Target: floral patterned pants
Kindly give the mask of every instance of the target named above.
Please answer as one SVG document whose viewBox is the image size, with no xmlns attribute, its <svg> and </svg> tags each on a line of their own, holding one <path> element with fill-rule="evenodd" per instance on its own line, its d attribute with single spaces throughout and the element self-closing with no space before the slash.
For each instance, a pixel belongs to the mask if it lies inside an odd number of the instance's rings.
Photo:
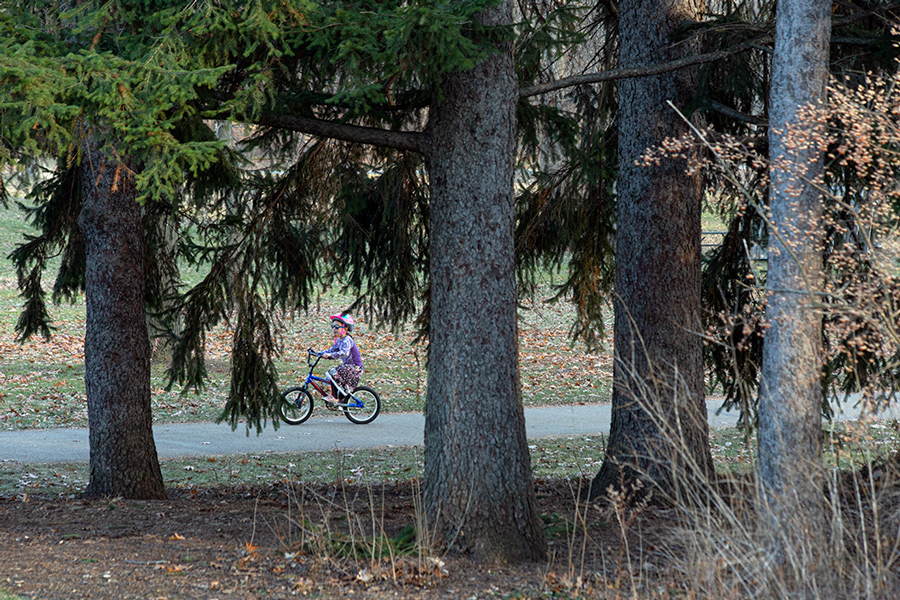
<svg viewBox="0 0 900 600">
<path fill-rule="evenodd" d="M 332 378 L 345 392 L 350 392 L 358 385 L 363 369 L 362 367 L 349 364 L 343 364 L 328 370 Z M 332 390 L 335 395 L 337 390 Z"/>
</svg>

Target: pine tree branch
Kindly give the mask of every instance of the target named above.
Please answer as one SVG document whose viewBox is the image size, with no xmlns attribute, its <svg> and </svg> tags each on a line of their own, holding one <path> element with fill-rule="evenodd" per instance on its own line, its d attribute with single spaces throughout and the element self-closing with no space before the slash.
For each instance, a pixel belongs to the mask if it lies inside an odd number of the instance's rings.
<svg viewBox="0 0 900 600">
<path fill-rule="evenodd" d="M 525 98 L 575 86 L 629 78 L 652 76 L 700 64 L 717 61 L 756 48 L 773 40 L 773 33 L 768 33 L 735 45 L 728 49 L 687 57 L 681 59 L 639 67 L 617 69 L 573 76 L 541 84 L 537 84 L 520 89 L 520 97 Z M 864 10 L 833 21 L 833 28 L 850 24 L 873 15 L 890 13 L 900 7 L 900 2 L 894 2 L 876 10 Z M 855 45 L 864 43 L 862 39 L 843 37 L 834 37 L 831 42 Z"/>
<path fill-rule="evenodd" d="M 748 115 L 718 102 L 713 101 L 710 105 L 713 110 L 733 119 L 756 126 L 767 127 L 768 123 L 767 119 L 753 115 Z"/>
<path fill-rule="evenodd" d="M 696 65 L 720 60 L 749 50 L 773 39 L 770 33 L 738 44 L 731 48 L 714 52 L 686 57 L 672 61 L 654 64 L 642 67 L 625 68 L 578 75 L 549 82 L 526 87 L 520 90 L 520 98 L 529 97 L 579 85 L 599 83 L 609 81 L 629 78 L 653 76 Z"/>
<path fill-rule="evenodd" d="M 880 40 L 873 38 L 845 37 L 832 37 L 831 40 L 832 44 L 837 44 L 859 46 L 865 46 L 878 43 Z"/>
<path fill-rule="evenodd" d="M 306 134 L 349 142 L 416 152 L 425 154 L 428 140 L 427 134 L 420 132 L 407 132 L 393 131 L 377 128 L 337 123 L 313 118 L 288 115 L 264 114 L 253 120 L 256 124 L 268 127 L 275 127 Z"/>
</svg>

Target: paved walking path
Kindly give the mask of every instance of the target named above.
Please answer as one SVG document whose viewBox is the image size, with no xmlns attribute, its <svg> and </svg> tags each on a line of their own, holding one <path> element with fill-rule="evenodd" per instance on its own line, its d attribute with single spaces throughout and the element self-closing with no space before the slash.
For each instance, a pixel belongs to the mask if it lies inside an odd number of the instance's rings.
<svg viewBox="0 0 900 600">
<path fill-rule="evenodd" d="M 203 423 L 154 425 L 154 434 L 158 455 L 163 458 L 251 453 L 313 451 L 421 445 L 423 441 L 425 420 L 423 414 L 382 414 L 370 425 L 353 425 L 341 414 L 333 414 L 319 408 L 310 420 L 299 426 L 283 425 L 276 430 L 269 426 L 258 437 L 254 429 L 248 436 L 243 426 L 234 431 L 226 424 Z M 89 461 L 88 429 L 42 429 L 0 432 L 0 462 L 43 463 L 85 462 Z M 609 433 L 610 405 L 580 405 L 525 409 L 527 437 L 536 438 Z M 714 414 L 721 404 L 720 399 L 707 402 L 710 426 L 715 427 L 733 425 L 738 421 L 735 413 Z M 846 420 L 856 419 L 860 411 L 848 403 L 839 417 Z M 900 407 L 895 404 L 890 412 L 879 417 L 900 419 Z"/>
</svg>

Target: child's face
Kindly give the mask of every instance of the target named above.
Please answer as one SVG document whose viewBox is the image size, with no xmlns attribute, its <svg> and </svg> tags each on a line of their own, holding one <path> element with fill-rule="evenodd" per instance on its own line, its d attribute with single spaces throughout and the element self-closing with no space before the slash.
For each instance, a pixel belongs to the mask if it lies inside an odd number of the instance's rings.
<svg viewBox="0 0 900 600">
<path fill-rule="evenodd" d="M 332 328 L 334 333 L 336 337 L 341 338 L 345 337 L 346 333 L 346 329 L 344 326 L 340 325 L 333 325 Z"/>
</svg>

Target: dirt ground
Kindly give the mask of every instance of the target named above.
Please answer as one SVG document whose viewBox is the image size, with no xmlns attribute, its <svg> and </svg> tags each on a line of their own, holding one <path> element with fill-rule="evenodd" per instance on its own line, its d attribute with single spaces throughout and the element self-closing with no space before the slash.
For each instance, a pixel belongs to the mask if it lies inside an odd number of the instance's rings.
<svg viewBox="0 0 900 600">
<path fill-rule="evenodd" d="M 573 588 L 578 574 L 608 567 L 618 548 L 617 528 L 605 523 L 599 511 L 588 509 L 585 522 L 577 528 L 575 493 L 569 481 L 545 481 L 536 483 L 540 511 L 547 527 L 551 558 L 547 563 L 510 568 L 488 568 L 464 556 L 401 557 L 403 532 L 414 525 L 418 495 L 410 482 L 375 489 L 336 485 L 300 488 L 284 483 L 264 489 L 206 488 L 199 490 L 171 489 L 168 501 L 81 500 L 32 497 L 0 498 L 0 588 L 25 598 L 162 599 L 267 598 L 309 597 L 330 598 L 460 598 L 549 597 Z M 352 559 L 349 555 L 363 536 L 373 540 L 373 530 L 395 540 L 394 557 Z M 584 530 L 590 531 L 588 545 L 582 546 Z M 580 566 L 583 548 L 586 568 Z"/>
</svg>

